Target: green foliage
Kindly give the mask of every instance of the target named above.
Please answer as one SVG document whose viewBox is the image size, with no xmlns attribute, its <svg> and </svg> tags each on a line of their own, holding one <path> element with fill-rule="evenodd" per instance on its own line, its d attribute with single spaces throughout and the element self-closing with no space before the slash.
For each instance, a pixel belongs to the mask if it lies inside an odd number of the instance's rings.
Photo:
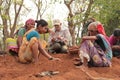
<svg viewBox="0 0 120 80">
<path fill-rule="evenodd" d="M 76 44 L 79 46 L 81 42 L 81 38 L 79 37 L 77 37 L 76 40 Z"/>
<path fill-rule="evenodd" d="M 3 8 L 3 6 L 0 6 L 0 12 Z"/>
<path fill-rule="evenodd" d="M 8 15 L 3 14 L 3 15 L 0 16 L 4 19 L 9 19 Z"/>
<path fill-rule="evenodd" d="M 0 24 L 0 30 L 3 29 L 3 25 Z"/>
<path fill-rule="evenodd" d="M 52 19 L 50 19 L 47 21 L 49 25 L 48 26 L 49 28 L 53 28 Z"/>
<path fill-rule="evenodd" d="M 93 0 L 94 2 L 94 4 L 92 6 L 91 11 L 88 18 L 90 17 L 94 17 L 95 19 L 99 21 L 103 24 L 108 35 L 112 34 L 112 33 L 115 27 L 116 28 L 120 28 L 120 10 L 119 3 L 120 5 L 120 0 Z M 81 27 L 81 23 L 82 23 L 85 17 L 85 13 L 89 3 L 89 0 L 74 0 L 70 6 L 71 8 L 72 14 L 73 12 L 73 17 L 69 18 L 70 21 L 73 20 L 74 27 L 75 26 Z M 6 0 L 3 1 L 5 2 L 1 5 L 0 6 L 0 10 L 2 15 L 0 16 L 4 19 L 8 19 L 7 20 L 9 19 L 8 15 L 5 15 L 5 10 L 9 7 L 11 7 L 6 3 Z M 54 27 L 52 26 L 52 22 L 53 14 L 49 13 L 48 12 L 48 16 L 47 14 L 48 18 L 49 28 L 50 28 Z M 48 3 L 51 3 L 48 5 L 52 5 L 57 2 L 58 3 L 62 4 L 64 1 L 64 0 L 52 0 Z M 11 2 L 8 0 L 7 1 L 9 2 L 13 5 L 15 2 L 18 6 L 19 5 L 22 3 L 22 0 L 12 0 L 12 2 Z M 30 9 L 28 7 L 28 9 L 26 8 L 25 10 L 21 10 L 23 11 L 21 16 L 19 17 L 23 16 L 27 15 L 25 13 L 27 9 L 29 13 Z M 65 0 L 65 1 L 70 2 L 72 0 Z M 48 33 L 46 36 L 46 40 L 48 37 Z M 41 6 L 41 4 L 39 4 L 39 8 Z M 11 18 L 14 15 L 10 15 Z M 0 30 L 2 28 L 4 28 L 0 26 Z M 37 0 L 31 0 L 34 1 L 39 1 Z M 45 5 L 45 3 L 42 4 L 43 5 Z M 39 0 L 42 1 L 44 0 Z"/>
<path fill-rule="evenodd" d="M 15 3 L 19 5 L 23 4 L 22 3 L 22 0 L 12 0 L 14 4 Z"/>
<path fill-rule="evenodd" d="M 94 4 L 92 9 L 91 16 L 95 17 L 96 19 L 97 20 L 98 20 L 103 24 L 108 35 L 111 35 L 114 29 L 114 28 L 118 28 L 120 25 L 120 7 L 118 5 L 120 4 L 120 0 L 94 0 Z"/>
</svg>

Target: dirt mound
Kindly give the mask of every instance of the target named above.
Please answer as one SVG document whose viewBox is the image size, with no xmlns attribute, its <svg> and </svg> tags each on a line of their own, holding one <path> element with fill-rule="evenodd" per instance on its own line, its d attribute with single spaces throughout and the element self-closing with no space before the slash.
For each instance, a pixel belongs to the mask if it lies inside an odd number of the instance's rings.
<svg viewBox="0 0 120 80">
<path fill-rule="evenodd" d="M 89 68 L 86 66 L 82 66 L 78 68 L 76 68 L 73 64 L 74 61 L 72 60 L 78 55 L 62 54 L 56 54 L 52 56 L 58 57 L 63 61 L 59 62 L 61 61 L 51 61 L 45 58 L 44 56 L 40 55 L 39 63 L 35 65 L 36 64 L 30 63 L 32 64 L 22 64 L 18 63 L 14 57 L 9 55 L 1 56 L 0 57 L 0 80 L 119 80 L 120 78 L 120 59 L 114 58 L 113 57 L 112 64 L 113 62 L 112 67 L 108 68 L 109 67 L 95 67 Z M 44 71 L 59 71 L 60 73 L 56 75 L 51 76 L 37 77 L 34 75 Z"/>
</svg>

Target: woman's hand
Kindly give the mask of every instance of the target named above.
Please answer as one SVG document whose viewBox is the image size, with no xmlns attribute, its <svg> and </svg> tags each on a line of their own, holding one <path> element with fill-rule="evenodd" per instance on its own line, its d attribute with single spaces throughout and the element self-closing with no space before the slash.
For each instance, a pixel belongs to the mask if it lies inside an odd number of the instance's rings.
<svg viewBox="0 0 120 80">
<path fill-rule="evenodd" d="M 53 58 L 53 60 L 57 61 L 61 61 L 61 59 L 59 58 Z"/>
<path fill-rule="evenodd" d="M 61 59 L 60 58 L 56 58 L 52 57 L 48 59 L 50 60 L 57 61 L 61 61 Z"/>
</svg>

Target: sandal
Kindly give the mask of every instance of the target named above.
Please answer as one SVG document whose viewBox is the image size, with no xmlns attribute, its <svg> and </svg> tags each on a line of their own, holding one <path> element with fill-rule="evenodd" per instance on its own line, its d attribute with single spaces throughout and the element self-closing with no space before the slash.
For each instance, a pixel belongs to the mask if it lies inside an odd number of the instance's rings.
<svg viewBox="0 0 120 80">
<path fill-rule="evenodd" d="M 78 62 L 73 64 L 76 66 L 80 66 L 84 63 L 80 62 Z"/>
</svg>

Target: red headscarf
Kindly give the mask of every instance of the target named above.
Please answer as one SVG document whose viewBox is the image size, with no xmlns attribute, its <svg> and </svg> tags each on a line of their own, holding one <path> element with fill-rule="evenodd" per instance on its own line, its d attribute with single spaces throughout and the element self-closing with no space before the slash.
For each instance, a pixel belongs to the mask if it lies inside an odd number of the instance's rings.
<svg viewBox="0 0 120 80">
<path fill-rule="evenodd" d="M 101 24 L 98 24 L 97 27 L 98 32 L 103 35 L 106 36 L 106 34 L 104 28 Z"/>
<path fill-rule="evenodd" d="M 101 25 L 103 24 L 98 24 L 97 27 L 98 32 L 106 37 L 107 40 L 109 40 L 109 38 L 106 34 L 103 26 Z"/>
</svg>

